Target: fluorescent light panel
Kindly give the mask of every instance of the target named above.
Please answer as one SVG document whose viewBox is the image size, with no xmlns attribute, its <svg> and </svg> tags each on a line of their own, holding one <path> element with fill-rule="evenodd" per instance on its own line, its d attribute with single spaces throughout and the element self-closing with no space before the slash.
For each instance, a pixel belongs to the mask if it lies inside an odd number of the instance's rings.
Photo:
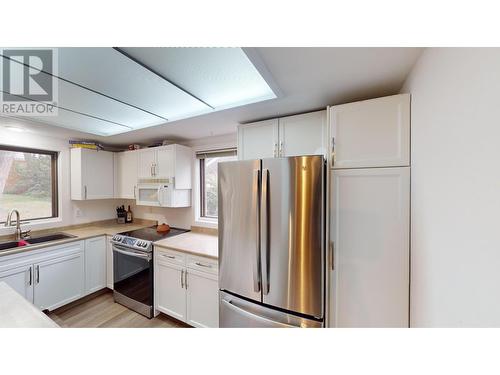
<svg viewBox="0 0 500 375">
<path fill-rule="evenodd" d="M 275 94 L 241 48 L 124 48 L 125 52 L 172 80 L 176 84 L 193 94 L 217 110 L 228 108 L 275 98 Z"/>
<path fill-rule="evenodd" d="M 109 136 L 158 125 L 207 113 L 275 98 L 275 94 L 241 48 L 122 48 L 132 59 L 111 48 L 59 48 L 58 54 L 59 60 L 57 76 L 61 78 L 58 82 L 59 94 L 58 103 L 60 107 L 58 116 L 33 117 L 33 119 L 53 125 L 103 136 Z"/>
</svg>

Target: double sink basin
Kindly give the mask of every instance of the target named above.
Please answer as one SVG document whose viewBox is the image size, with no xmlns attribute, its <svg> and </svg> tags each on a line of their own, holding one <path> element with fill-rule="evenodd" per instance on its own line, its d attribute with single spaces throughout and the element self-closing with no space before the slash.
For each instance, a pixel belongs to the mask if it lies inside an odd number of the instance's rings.
<svg viewBox="0 0 500 375">
<path fill-rule="evenodd" d="M 64 233 L 56 233 L 48 235 L 28 238 L 22 240 L 5 242 L 0 243 L 0 252 L 3 251 L 10 250 L 21 247 L 24 247 L 37 244 L 67 239 L 73 238 L 77 237 L 75 236 Z"/>
</svg>

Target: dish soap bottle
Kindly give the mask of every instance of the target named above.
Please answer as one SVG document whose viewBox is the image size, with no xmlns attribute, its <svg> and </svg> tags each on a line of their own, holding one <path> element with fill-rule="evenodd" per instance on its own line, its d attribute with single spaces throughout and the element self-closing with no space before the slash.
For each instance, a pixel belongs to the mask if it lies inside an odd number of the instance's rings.
<svg viewBox="0 0 500 375">
<path fill-rule="evenodd" d="M 131 210 L 130 206 L 129 204 L 128 209 L 126 213 L 126 223 L 132 223 L 133 219 L 133 214 Z"/>
</svg>

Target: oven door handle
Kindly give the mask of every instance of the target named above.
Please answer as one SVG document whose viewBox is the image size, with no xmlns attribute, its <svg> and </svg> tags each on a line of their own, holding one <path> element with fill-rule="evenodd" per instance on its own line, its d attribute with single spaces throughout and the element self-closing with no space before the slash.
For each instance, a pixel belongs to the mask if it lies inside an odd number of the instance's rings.
<svg viewBox="0 0 500 375">
<path fill-rule="evenodd" d="M 140 258 L 145 259 L 149 261 L 151 260 L 151 258 L 149 254 L 144 254 L 136 252 L 126 251 L 128 250 L 122 250 L 115 245 L 113 245 L 113 251 L 115 251 L 122 254 Z"/>
</svg>

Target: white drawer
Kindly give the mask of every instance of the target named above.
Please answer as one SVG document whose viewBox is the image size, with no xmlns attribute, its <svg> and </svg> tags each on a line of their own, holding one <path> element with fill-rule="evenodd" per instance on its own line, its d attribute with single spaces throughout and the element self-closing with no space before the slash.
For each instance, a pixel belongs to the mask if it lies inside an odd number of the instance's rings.
<svg viewBox="0 0 500 375">
<path fill-rule="evenodd" d="M 156 258 L 163 261 L 184 266 L 186 262 L 186 254 L 184 253 L 169 249 L 165 248 L 157 247 L 154 248 Z"/>
<path fill-rule="evenodd" d="M 188 255 L 186 264 L 187 268 L 209 273 L 216 274 L 218 273 L 218 261 L 214 259 L 203 257 Z"/>
</svg>

